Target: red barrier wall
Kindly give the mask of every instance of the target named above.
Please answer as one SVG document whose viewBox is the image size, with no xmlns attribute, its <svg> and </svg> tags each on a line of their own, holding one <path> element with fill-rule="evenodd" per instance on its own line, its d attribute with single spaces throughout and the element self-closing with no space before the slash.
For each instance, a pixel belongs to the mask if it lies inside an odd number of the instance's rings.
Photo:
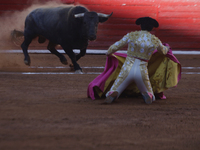
<svg viewBox="0 0 200 150">
<path fill-rule="evenodd" d="M 75 4 L 82 4 L 92 11 L 95 11 L 105 13 L 109 13 L 113 12 L 113 16 L 106 23 L 99 26 L 98 35 L 98 40 L 95 42 L 91 42 L 90 46 L 104 49 L 114 42 L 119 39 L 128 32 L 132 31 L 139 30 L 139 27 L 134 24 L 136 19 L 139 17 L 149 16 L 157 19 L 160 24 L 159 28 L 152 32 L 157 35 L 162 41 L 168 43 L 175 49 L 200 49 L 200 0 L 75 0 Z"/>
<path fill-rule="evenodd" d="M 89 43 L 89 49 L 106 49 L 112 44 L 116 41 L 120 39 L 125 34 L 131 31 L 140 30 L 139 26 L 135 26 L 135 20 L 139 17 L 149 16 L 157 19 L 160 24 L 159 28 L 155 29 L 152 33 L 156 34 L 162 41 L 170 44 L 173 49 L 200 50 L 200 11 L 200 0 L 136 0 L 62 0 L 63 3 L 79 5 L 83 5 L 87 7 L 90 11 L 94 11 L 109 14 L 113 11 L 113 16 L 105 23 L 99 25 L 97 36 L 97 40 Z M 27 0 L 1 0 L 0 5 L 0 15 L 5 12 L 13 12 L 17 10 L 21 10 L 30 6 L 33 1 Z M 36 1 L 44 2 L 51 1 L 49 0 L 38 0 Z M 42 48 L 35 45 L 34 46 L 38 48 Z M 42 49 L 46 49 L 43 45 Z"/>
<path fill-rule="evenodd" d="M 46 2 L 55 1 L 57 0 L 34 0 L 36 1 L 32 0 L 1 0 L 0 3 L 0 14 L 7 12 L 12 12 L 18 10 L 24 10 L 22 9 L 27 8 L 33 4 L 35 4 L 39 3 L 44 4 Z M 70 4 L 74 3 L 74 0 L 60 0 L 60 2 L 62 2 L 66 4 Z"/>
</svg>

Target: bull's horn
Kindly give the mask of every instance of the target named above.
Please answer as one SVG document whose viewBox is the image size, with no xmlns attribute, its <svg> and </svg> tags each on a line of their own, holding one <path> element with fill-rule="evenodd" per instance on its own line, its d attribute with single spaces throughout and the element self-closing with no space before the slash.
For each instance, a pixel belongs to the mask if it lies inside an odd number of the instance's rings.
<svg viewBox="0 0 200 150">
<path fill-rule="evenodd" d="M 99 17 L 103 17 L 108 18 L 114 13 L 112 11 L 112 13 L 108 15 L 106 14 L 101 13 L 97 13 Z"/>
<path fill-rule="evenodd" d="M 78 13 L 80 14 L 75 14 L 74 17 L 77 18 L 84 17 L 84 13 Z"/>
</svg>

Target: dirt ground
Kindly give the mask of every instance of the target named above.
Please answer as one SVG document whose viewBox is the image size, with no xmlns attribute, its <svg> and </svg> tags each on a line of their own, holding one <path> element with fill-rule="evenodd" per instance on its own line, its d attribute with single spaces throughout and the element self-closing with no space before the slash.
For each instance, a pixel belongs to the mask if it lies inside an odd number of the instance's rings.
<svg viewBox="0 0 200 150">
<path fill-rule="evenodd" d="M 87 90 L 88 84 L 99 74 L 89 74 L 92 72 L 98 73 L 103 71 L 103 68 L 85 68 L 88 67 L 104 67 L 107 56 L 99 55 L 87 55 L 78 62 L 83 67 L 84 74 L 57 74 L 55 73 L 71 72 L 69 67 L 65 68 L 39 68 L 42 67 L 53 67 L 60 66 L 65 67 L 59 61 L 57 57 L 50 54 L 30 54 L 32 63 L 29 68 L 23 64 L 23 54 L 1 54 L 0 64 L 0 150 L 58 150 L 62 149 L 67 150 L 130 150 L 130 149 L 139 150 L 200 150 L 200 74 L 186 74 L 186 72 L 200 72 L 198 68 L 191 70 L 192 69 L 183 68 L 182 78 L 176 88 L 172 88 L 163 93 L 167 96 L 167 100 L 158 100 L 147 106 L 143 101 L 141 97 L 135 98 L 120 98 L 114 103 L 110 105 L 102 105 L 103 99 L 93 100 L 87 97 Z M 200 55 L 175 55 L 181 63 L 183 67 L 200 67 Z M 56 74 L 20 74 L 23 72 L 53 72 Z"/>
</svg>

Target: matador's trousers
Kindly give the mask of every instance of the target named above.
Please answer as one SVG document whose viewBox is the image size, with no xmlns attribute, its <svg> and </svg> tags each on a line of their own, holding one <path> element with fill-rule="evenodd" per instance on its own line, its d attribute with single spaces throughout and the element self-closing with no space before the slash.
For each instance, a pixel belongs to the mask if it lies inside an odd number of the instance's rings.
<svg viewBox="0 0 200 150">
<path fill-rule="evenodd" d="M 130 83 L 135 82 L 142 95 L 146 93 L 151 93 L 153 96 L 153 100 L 154 102 L 155 98 L 151 85 L 149 78 L 148 72 L 147 68 L 148 62 L 132 57 L 127 56 L 126 60 L 125 61 L 117 78 L 111 88 L 110 91 L 107 92 L 106 97 L 108 96 L 110 92 L 117 91 L 118 93 L 118 98 L 121 94 L 126 88 Z"/>
</svg>

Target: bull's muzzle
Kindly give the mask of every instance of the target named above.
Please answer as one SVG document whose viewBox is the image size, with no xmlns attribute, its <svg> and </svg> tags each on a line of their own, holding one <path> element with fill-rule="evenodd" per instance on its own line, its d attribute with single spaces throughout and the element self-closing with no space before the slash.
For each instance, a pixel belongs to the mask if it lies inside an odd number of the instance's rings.
<svg viewBox="0 0 200 150">
<path fill-rule="evenodd" d="M 96 35 L 91 35 L 91 37 L 90 35 L 88 39 L 91 41 L 97 40 L 96 39 Z"/>
</svg>

